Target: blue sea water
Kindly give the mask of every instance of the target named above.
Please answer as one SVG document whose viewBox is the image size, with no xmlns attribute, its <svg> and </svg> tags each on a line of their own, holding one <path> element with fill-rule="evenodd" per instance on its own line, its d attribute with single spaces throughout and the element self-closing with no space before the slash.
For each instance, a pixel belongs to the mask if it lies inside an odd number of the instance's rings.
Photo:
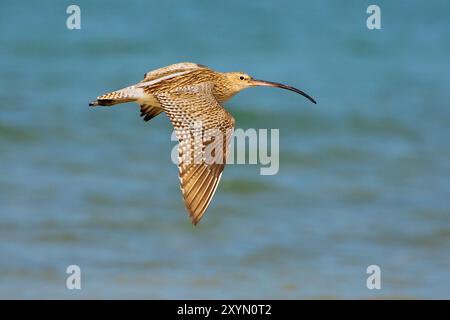
<svg viewBox="0 0 450 320">
<path fill-rule="evenodd" d="M 382 30 L 366 29 L 368 1 L 230 1 L 42 1 L 36 2 L 2 1 L 0 8 L 0 298 L 258 298 L 290 299 L 307 298 L 450 298 L 450 25 L 448 1 L 375 1 L 381 8 Z M 146 123 L 140 119 L 137 105 L 129 105 L 92 109 L 86 105 L 97 95 L 141 81 L 144 72 L 180 61 L 195 61 L 221 71 L 244 71 L 258 78 L 291 84 L 305 90 L 319 101 L 315 106 L 291 92 L 269 88 L 248 89 L 226 104 L 240 128 L 280 129 L 280 170 L 276 176 L 260 176 L 258 165 L 229 165 L 204 219 L 195 228 L 189 222 L 178 187 L 177 169 L 170 160 L 172 127 L 164 115 Z M 67 266 L 77 264 L 82 270 L 82 290 L 66 290 Z M 76 3 L 81 9 L 81 30 L 66 29 L 66 7 Z M 366 289 L 366 267 L 377 264 L 381 269 L 381 290 Z"/>
</svg>

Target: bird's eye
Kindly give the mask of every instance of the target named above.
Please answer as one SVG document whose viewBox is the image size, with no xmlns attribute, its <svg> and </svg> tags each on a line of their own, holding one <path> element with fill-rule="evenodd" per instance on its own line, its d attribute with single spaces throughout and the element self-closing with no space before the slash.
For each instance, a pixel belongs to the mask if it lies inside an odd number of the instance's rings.
<svg viewBox="0 0 450 320">
<path fill-rule="evenodd" d="M 240 80 L 244 80 L 244 76 L 240 76 Z"/>
</svg>

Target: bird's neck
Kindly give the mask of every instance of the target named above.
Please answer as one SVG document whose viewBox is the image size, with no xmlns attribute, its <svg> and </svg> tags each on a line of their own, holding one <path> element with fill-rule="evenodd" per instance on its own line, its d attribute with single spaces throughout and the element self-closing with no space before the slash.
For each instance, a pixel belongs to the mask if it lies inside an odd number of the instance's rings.
<svg viewBox="0 0 450 320">
<path fill-rule="evenodd" d="M 227 78 L 223 75 L 219 74 L 219 78 L 215 81 L 214 89 L 213 93 L 216 99 L 220 102 L 225 102 L 233 97 L 238 91 L 235 90 L 230 84 Z"/>
</svg>

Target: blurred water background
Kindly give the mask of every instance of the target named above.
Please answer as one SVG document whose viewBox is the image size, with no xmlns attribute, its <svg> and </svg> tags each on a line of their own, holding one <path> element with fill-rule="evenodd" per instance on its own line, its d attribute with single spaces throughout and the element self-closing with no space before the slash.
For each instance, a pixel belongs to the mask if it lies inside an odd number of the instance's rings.
<svg viewBox="0 0 450 320">
<path fill-rule="evenodd" d="M 366 27 L 368 1 L 232 1 L 75 1 L 81 8 L 81 30 L 66 29 L 68 1 L 1 1 L 0 20 L 0 298 L 446 298 L 450 298 L 450 25 L 448 1 L 375 1 L 382 9 L 382 30 L 369 31 Z M 137 105 L 92 109 L 86 105 L 97 95 L 138 82 L 146 71 L 181 61 L 199 62 L 221 71 L 244 71 L 259 78 L 296 85 L 318 99 L 317 107 L 291 92 L 269 88 L 245 90 L 226 105 L 240 128 L 280 128 L 280 172 L 275 176 L 261 176 L 257 165 L 232 165 L 227 168 L 206 216 L 196 228 L 190 224 L 179 191 L 176 166 L 170 161 L 172 127 L 164 115 L 146 123 L 140 119 Z M 65 286 L 67 265 L 78 264 L 82 271 L 82 291 L 68 291 Z M 382 290 L 366 289 L 366 266 L 378 264 L 382 271 Z"/>
</svg>

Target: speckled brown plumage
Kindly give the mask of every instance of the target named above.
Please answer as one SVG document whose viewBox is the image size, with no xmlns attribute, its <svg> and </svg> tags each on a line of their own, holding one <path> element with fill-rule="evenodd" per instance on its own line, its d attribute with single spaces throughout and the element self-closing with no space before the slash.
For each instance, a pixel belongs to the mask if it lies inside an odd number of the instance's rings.
<svg viewBox="0 0 450 320">
<path fill-rule="evenodd" d="M 222 73 L 214 71 L 203 65 L 188 62 L 175 64 L 146 73 L 143 80 L 136 84 L 123 89 L 99 96 L 96 100 L 90 103 L 91 106 L 110 106 L 121 103 L 133 101 L 140 104 L 141 116 L 147 121 L 163 112 L 167 114 L 175 130 L 179 143 L 178 165 L 180 185 L 185 204 L 193 224 L 197 224 L 205 213 L 219 183 L 226 161 L 235 121 L 233 117 L 223 108 L 221 104 L 243 89 L 254 86 L 266 86 L 279 87 L 300 93 L 315 103 L 313 99 L 298 89 L 277 83 L 257 80 L 242 72 L 234 72 Z"/>
</svg>

